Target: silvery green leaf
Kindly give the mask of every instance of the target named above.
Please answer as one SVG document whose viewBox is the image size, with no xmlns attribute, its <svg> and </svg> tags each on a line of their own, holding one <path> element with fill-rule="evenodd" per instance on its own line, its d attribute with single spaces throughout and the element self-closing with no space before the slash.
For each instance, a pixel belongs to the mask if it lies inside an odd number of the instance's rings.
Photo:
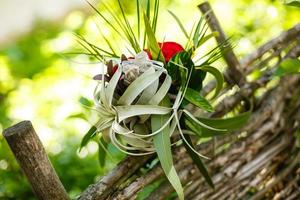
<svg viewBox="0 0 300 200">
<path fill-rule="evenodd" d="M 132 146 L 138 148 L 146 148 L 143 150 L 149 150 L 153 151 L 155 149 L 150 147 L 152 143 L 151 143 L 139 138 L 130 136 L 128 135 L 124 136 L 126 135 L 122 135 L 119 137 L 121 137 L 123 141 Z"/>
<path fill-rule="evenodd" d="M 120 98 L 118 102 L 119 105 L 130 105 L 137 97 L 141 92 L 159 78 L 159 76 L 163 73 L 164 69 L 161 69 L 155 72 L 151 73 L 153 70 L 153 68 L 151 68 L 148 70 L 136 79 L 135 81 L 131 83 Z"/>
<path fill-rule="evenodd" d="M 163 107 L 164 106 L 146 105 L 131 105 L 127 106 L 116 106 L 114 107 L 116 111 L 118 119 L 118 122 L 120 122 L 127 118 L 135 116 L 143 115 L 148 114 L 152 115 L 150 114 L 162 115 L 170 113 L 172 110 L 171 108 Z"/>
<path fill-rule="evenodd" d="M 111 127 L 111 126 L 113 122 L 114 118 L 100 118 L 99 121 L 94 125 L 96 126 L 98 131 L 101 131 L 107 128 Z"/>
<path fill-rule="evenodd" d="M 171 85 L 172 80 L 170 76 L 168 75 L 166 75 L 166 77 L 164 81 L 156 93 L 149 101 L 148 103 L 151 105 L 158 105 L 161 101 L 166 95 Z"/>
<path fill-rule="evenodd" d="M 171 148 L 170 135 L 170 125 L 166 126 L 166 127 L 153 137 L 154 145 L 155 148 L 162 167 L 165 174 L 171 184 L 176 191 L 180 200 L 184 200 L 184 195 L 182 186 L 180 180 L 173 164 Z M 151 118 L 151 123 L 152 131 L 155 131 L 160 129 L 163 125 L 169 119 L 170 115 L 152 115 Z M 160 105 L 165 106 L 170 106 L 170 102 L 168 98 L 169 97 L 165 97 L 161 103 Z"/>
<path fill-rule="evenodd" d="M 119 134 L 126 135 L 131 133 L 134 131 L 129 130 L 129 129 L 122 126 L 118 123 L 115 121 L 112 123 L 112 127 L 115 132 Z"/>
<path fill-rule="evenodd" d="M 144 90 L 142 94 L 137 103 L 138 104 L 147 104 L 149 101 L 154 95 L 157 91 L 157 90 L 159 83 L 159 79 L 156 80 Z"/>
<path fill-rule="evenodd" d="M 122 152 L 129 155 L 136 156 L 141 156 L 148 155 L 154 153 L 154 151 L 145 152 L 141 152 L 135 153 L 129 151 L 131 150 L 136 150 L 136 148 L 123 145 L 120 141 L 119 142 L 113 130 L 110 127 L 109 132 L 109 136 L 113 145 L 117 148 Z"/>
<path fill-rule="evenodd" d="M 122 73 L 122 67 L 123 66 L 119 65 L 117 70 L 112 77 L 107 86 L 105 90 L 106 97 L 109 105 L 111 106 L 112 104 L 113 97 L 115 89 Z"/>
<path fill-rule="evenodd" d="M 212 127 L 204 123 L 203 123 L 200 121 L 195 117 L 188 111 L 187 110 L 183 110 L 183 113 L 191 120 L 200 126 L 206 128 L 210 130 L 217 131 L 221 131 L 225 132 L 228 130 L 224 129 L 220 129 Z"/>
<path fill-rule="evenodd" d="M 171 85 L 171 83 L 172 81 L 170 76 L 168 75 L 166 75 L 166 77 L 164 81 L 158 90 L 151 98 L 148 103 L 150 105 L 158 105 L 161 101 L 166 95 Z M 149 117 L 149 115 L 142 115 L 144 116 L 140 116 L 140 120 L 142 123 L 146 121 Z"/>
</svg>

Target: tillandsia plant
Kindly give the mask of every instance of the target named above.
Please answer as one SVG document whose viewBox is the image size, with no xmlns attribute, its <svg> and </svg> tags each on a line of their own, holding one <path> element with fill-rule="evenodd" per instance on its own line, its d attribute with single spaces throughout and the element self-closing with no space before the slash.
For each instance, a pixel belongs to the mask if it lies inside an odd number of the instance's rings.
<svg viewBox="0 0 300 200">
<path fill-rule="evenodd" d="M 125 14 L 123 4 L 118 0 L 120 17 L 103 4 L 110 16 L 105 16 L 92 5 L 90 5 L 107 24 L 110 29 L 120 35 L 129 45 L 128 50 L 132 54 L 127 58 L 124 54 L 117 56 L 109 40 L 104 38 L 111 50 L 105 50 L 92 44 L 83 37 L 79 36 L 81 45 L 86 48 L 89 54 L 101 61 L 103 72 L 93 78 L 99 82 L 94 92 L 94 109 L 99 115 L 99 119 L 83 138 L 81 146 L 85 145 L 93 138 L 97 138 L 101 148 L 105 148 L 107 143 L 111 143 L 121 151 L 129 155 L 140 156 L 156 153 L 166 176 L 176 191 L 180 199 L 184 199 L 183 188 L 173 164 L 171 147 L 183 144 L 189 154 L 209 185 L 213 188 L 213 183 L 201 159 L 207 157 L 195 150 L 193 142 L 203 138 L 207 138 L 224 134 L 243 125 L 249 117 L 249 112 L 242 113 L 238 116 L 224 119 L 214 119 L 196 116 L 187 107 L 192 103 L 196 110 L 200 109 L 206 112 L 213 112 L 213 107 L 207 99 L 200 94 L 203 82 L 208 72 L 216 79 L 216 87 L 211 102 L 217 97 L 223 85 L 223 77 L 221 72 L 211 65 L 222 56 L 222 52 L 227 49 L 225 44 L 217 46 L 207 53 L 202 55 L 196 50 L 217 34 L 216 32 L 208 33 L 208 29 L 203 16 L 196 22 L 194 28 L 188 33 L 178 17 L 170 11 L 170 15 L 178 24 L 187 41 L 184 47 L 177 42 L 163 41 L 158 42 L 155 35 L 159 11 L 159 0 L 154 0 L 154 2 L 146 1 L 146 5 L 137 0 L 137 34 L 132 28 Z M 111 18 L 118 26 L 112 25 Z M 150 11 L 152 2 L 154 10 Z"/>
</svg>

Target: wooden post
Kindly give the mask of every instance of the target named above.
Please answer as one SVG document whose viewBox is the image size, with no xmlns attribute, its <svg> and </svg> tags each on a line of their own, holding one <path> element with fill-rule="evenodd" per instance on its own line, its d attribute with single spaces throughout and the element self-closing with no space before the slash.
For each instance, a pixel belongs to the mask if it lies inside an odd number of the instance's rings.
<svg viewBox="0 0 300 200">
<path fill-rule="evenodd" d="M 23 171 L 27 177 L 37 198 L 41 200 L 67 200 L 69 199 L 68 195 L 65 190 L 56 173 L 52 166 L 40 140 L 37 135 L 30 121 L 23 121 L 19 123 L 5 130 L 4 130 L 3 134 L 9 145 L 15 157 Z"/>
<path fill-rule="evenodd" d="M 245 78 L 241 70 L 241 67 L 239 62 L 231 47 L 229 42 L 227 42 L 227 38 L 222 28 L 221 27 L 219 22 L 210 5 L 206 0 L 205 2 L 201 3 L 198 7 L 202 13 L 206 15 L 206 20 L 211 30 L 211 31 L 215 31 L 219 33 L 219 34 L 216 38 L 217 41 L 219 45 L 229 45 L 226 50 L 223 54 L 224 59 L 226 62 L 229 68 L 230 69 L 226 71 L 225 76 L 226 80 L 231 84 L 236 84 L 240 86 L 242 86 L 245 82 Z M 233 80 L 234 82 L 231 81 Z"/>
</svg>

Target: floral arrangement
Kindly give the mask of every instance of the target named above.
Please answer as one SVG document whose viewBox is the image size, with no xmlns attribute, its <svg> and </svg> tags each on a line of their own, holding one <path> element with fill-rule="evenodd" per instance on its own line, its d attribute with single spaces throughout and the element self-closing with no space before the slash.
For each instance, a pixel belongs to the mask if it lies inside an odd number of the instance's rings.
<svg viewBox="0 0 300 200">
<path fill-rule="evenodd" d="M 184 199 L 183 187 L 173 165 L 172 154 L 172 147 L 183 144 L 189 154 L 209 185 L 213 188 L 213 183 L 201 159 L 207 157 L 196 151 L 193 141 L 224 134 L 231 130 L 244 124 L 250 116 L 248 112 L 234 117 L 223 119 L 214 119 L 197 116 L 194 111 L 213 112 L 213 107 L 210 103 L 217 97 L 223 86 L 223 77 L 221 72 L 211 65 L 222 56 L 222 52 L 226 49 L 226 44 L 217 46 L 205 54 L 196 50 L 213 37 L 217 36 L 216 32 L 208 33 L 208 29 L 203 16 L 196 22 L 194 28 L 188 33 L 176 15 L 170 11 L 170 15 L 178 24 L 180 29 L 187 39 L 185 46 L 173 41 L 162 41 L 158 42 L 155 33 L 158 20 L 159 8 L 159 0 L 154 0 L 152 13 L 150 0 L 146 1 L 146 5 L 137 0 L 137 21 L 138 27 L 136 35 L 125 14 L 124 7 L 118 0 L 120 18 L 105 5 L 110 16 L 105 16 L 92 5 L 92 7 L 107 24 L 109 28 L 119 34 L 129 44 L 128 51 L 132 53 L 128 57 L 123 54 L 118 56 L 109 41 L 105 39 L 110 49 L 109 51 L 94 45 L 80 35 L 81 43 L 88 51 L 88 52 L 102 63 L 103 72 L 93 77 L 98 83 L 94 91 L 94 109 L 99 115 L 99 119 L 83 138 L 81 146 L 85 145 L 94 137 L 104 145 L 110 142 L 121 151 L 129 155 L 140 156 L 156 153 L 166 176 L 176 191 L 180 199 Z M 201 93 L 202 84 L 208 72 L 216 79 L 215 91 L 209 102 Z M 109 19 L 113 19 L 120 27 L 115 27 Z M 187 109 L 192 103 L 194 110 Z"/>
</svg>

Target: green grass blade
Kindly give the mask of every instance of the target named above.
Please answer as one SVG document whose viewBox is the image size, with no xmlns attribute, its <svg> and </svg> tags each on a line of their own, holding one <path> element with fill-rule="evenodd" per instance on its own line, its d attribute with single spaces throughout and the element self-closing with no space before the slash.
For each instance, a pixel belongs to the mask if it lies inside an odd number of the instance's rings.
<svg viewBox="0 0 300 200">
<path fill-rule="evenodd" d="M 151 5 L 150 0 L 147 0 L 146 11 L 146 15 L 148 20 L 150 20 L 150 9 L 151 9 L 150 5 L 150 3 Z M 145 29 L 144 36 L 143 45 L 143 49 L 145 49 L 145 47 L 147 39 L 146 40 L 147 36 L 146 31 Z"/>
<path fill-rule="evenodd" d="M 138 38 L 140 39 L 141 28 L 140 25 L 140 15 L 141 17 L 140 12 L 140 4 L 139 0 L 136 0 L 136 5 L 137 13 L 137 17 L 138 31 Z"/>
<path fill-rule="evenodd" d="M 159 0 L 155 0 L 154 7 L 154 12 L 152 22 L 152 27 L 154 34 L 156 31 L 157 23 L 159 11 Z"/>
<path fill-rule="evenodd" d="M 132 39 L 131 40 L 133 41 L 131 45 L 132 45 L 132 46 L 136 52 L 137 53 L 141 51 L 141 49 L 137 40 L 133 31 L 125 14 L 124 9 L 120 1 L 121 0 L 118 0 L 118 4 L 121 11 L 121 13 L 123 17 L 124 23 L 125 23 L 127 28 L 127 32 L 131 33 L 129 34 Z"/>
<path fill-rule="evenodd" d="M 134 39 L 133 41 L 132 38 L 126 27 L 126 25 L 124 25 L 120 19 L 118 19 L 117 15 L 115 15 L 102 1 L 102 4 L 105 8 L 110 14 L 111 16 L 119 26 L 118 27 L 121 28 L 122 31 L 121 31 L 116 28 L 117 26 L 116 26 L 110 21 L 112 20 L 106 17 L 94 7 L 91 3 L 87 1 L 87 2 L 91 7 L 100 17 L 101 18 L 109 25 L 111 29 L 115 31 L 122 39 L 124 39 L 130 44 L 134 47 L 135 47 Z M 126 35 L 125 36 L 120 33 L 122 32 Z"/>
<path fill-rule="evenodd" d="M 172 11 L 168 10 L 168 11 L 175 20 L 183 33 L 188 40 L 189 36 L 187 32 L 188 31 L 186 31 L 184 26 L 180 20 Z"/>
<path fill-rule="evenodd" d="M 116 52 L 108 38 L 104 35 L 97 23 L 96 24 L 97 28 L 101 35 L 101 36 L 104 40 L 112 52 L 112 54 L 116 55 Z"/>
<path fill-rule="evenodd" d="M 88 47 L 84 44 L 81 42 L 83 41 L 77 40 L 78 44 L 88 51 L 89 53 L 95 55 L 95 58 L 102 62 L 103 60 L 103 59 L 100 55 L 99 57 L 99 53 L 97 51 L 96 53 L 94 52 Z"/>
<path fill-rule="evenodd" d="M 195 49 L 196 47 L 197 49 L 197 44 L 202 31 L 203 31 L 203 27 L 204 28 L 203 26 L 201 30 L 201 28 L 203 20 L 204 17 L 202 15 L 201 17 L 197 24 L 195 31 L 193 35 L 193 40 L 192 38 Z"/>
<path fill-rule="evenodd" d="M 201 38 L 198 43 L 196 47 L 196 48 L 200 46 L 209 40 L 214 37 L 216 37 L 220 34 L 216 31 L 213 32 Z"/>
<path fill-rule="evenodd" d="M 152 28 L 151 27 L 149 20 L 144 12 L 145 33 L 146 33 L 149 48 L 152 54 L 153 59 L 156 60 L 163 62 L 165 62 L 165 60 L 163 56 L 160 52 L 161 52 L 161 50 L 158 44 L 154 33 Z"/>
<path fill-rule="evenodd" d="M 76 35 L 78 38 L 91 48 L 94 52 L 100 56 L 102 56 L 99 52 L 99 51 L 109 56 L 113 57 L 117 57 L 118 56 L 113 53 L 107 51 L 87 41 L 84 37 L 80 35 Z"/>
</svg>

